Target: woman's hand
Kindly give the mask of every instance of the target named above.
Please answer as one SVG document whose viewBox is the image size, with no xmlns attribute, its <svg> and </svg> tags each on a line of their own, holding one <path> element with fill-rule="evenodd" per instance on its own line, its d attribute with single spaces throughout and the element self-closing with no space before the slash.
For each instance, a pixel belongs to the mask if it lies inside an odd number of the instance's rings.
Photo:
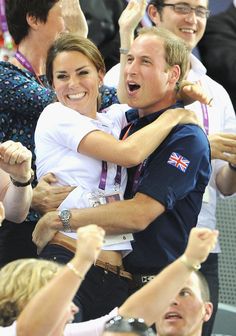
<svg viewBox="0 0 236 336">
<path fill-rule="evenodd" d="M 103 245 L 104 238 L 105 234 L 105 231 L 100 227 L 94 224 L 92 224 L 82 227 L 77 230 L 77 246 L 76 255 L 78 255 L 80 259 L 86 260 L 92 263 L 96 261 Z"/>
<path fill-rule="evenodd" d="M 177 94 L 177 98 L 183 100 L 184 104 L 188 105 L 196 101 L 198 101 L 203 104 L 205 104 L 211 106 L 212 101 L 212 97 L 210 99 L 204 91 L 201 85 L 197 83 L 192 83 L 188 81 L 184 80 L 179 84 L 179 89 Z"/>
</svg>

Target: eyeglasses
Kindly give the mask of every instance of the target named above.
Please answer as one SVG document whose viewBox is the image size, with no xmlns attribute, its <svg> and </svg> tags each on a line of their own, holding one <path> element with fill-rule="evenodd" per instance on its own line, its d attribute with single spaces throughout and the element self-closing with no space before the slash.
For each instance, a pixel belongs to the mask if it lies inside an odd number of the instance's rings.
<svg viewBox="0 0 236 336">
<path fill-rule="evenodd" d="M 185 3 L 167 4 L 169 3 L 161 5 L 161 7 L 165 7 L 168 6 L 173 7 L 173 9 L 176 13 L 181 14 L 189 14 L 193 11 L 194 11 L 197 17 L 204 18 L 204 19 L 209 17 L 211 11 L 206 8 L 200 6 L 196 7 L 191 7 L 189 4 Z"/>
</svg>

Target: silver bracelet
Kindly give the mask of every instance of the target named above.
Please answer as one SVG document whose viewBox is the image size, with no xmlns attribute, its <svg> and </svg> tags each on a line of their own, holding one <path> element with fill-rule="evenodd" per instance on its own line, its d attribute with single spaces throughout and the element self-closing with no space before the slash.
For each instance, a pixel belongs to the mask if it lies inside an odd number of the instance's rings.
<svg viewBox="0 0 236 336">
<path fill-rule="evenodd" d="M 185 255 L 184 253 L 179 259 L 180 262 L 181 260 L 181 263 L 185 265 L 188 269 L 196 271 L 200 269 L 201 267 L 201 265 L 199 264 L 191 264 Z"/>
<path fill-rule="evenodd" d="M 82 282 L 84 279 L 84 275 L 83 277 L 71 262 L 67 263 L 66 266 L 79 278 Z"/>
<path fill-rule="evenodd" d="M 123 48 L 119 48 L 120 55 L 121 54 L 127 55 L 129 53 L 129 49 Z"/>
</svg>

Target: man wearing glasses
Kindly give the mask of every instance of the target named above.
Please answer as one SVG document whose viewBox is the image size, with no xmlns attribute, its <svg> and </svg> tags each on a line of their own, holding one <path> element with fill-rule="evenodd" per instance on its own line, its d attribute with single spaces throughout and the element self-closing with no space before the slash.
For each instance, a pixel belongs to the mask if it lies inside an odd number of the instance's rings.
<svg viewBox="0 0 236 336">
<path fill-rule="evenodd" d="M 226 196 L 236 193 L 236 137 L 235 133 L 236 127 L 236 120 L 232 104 L 228 95 L 224 88 L 206 75 L 206 69 L 202 64 L 195 56 L 191 54 L 189 68 L 187 75 L 188 80 L 200 83 L 208 95 L 213 98 L 212 107 L 206 106 L 196 102 L 187 107 L 195 112 L 202 123 L 208 136 L 211 145 L 212 167 L 213 169 L 210 181 L 204 196 L 202 208 L 198 221 L 198 226 L 204 227 L 215 228 L 216 224 L 216 201 L 219 194 Z M 175 0 L 166 1 L 162 0 L 150 0 L 147 10 L 150 18 L 156 26 L 168 29 L 185 40 L 191 49 L 195 48 L 202 37 L 205 31 L 207 19 L 210 13 L 207 0 L 186 0 L 182 2 Z M 203 336 L 211 335 L 218 301 L 219 280 L 218 279 L 218 255 L 220 249 L 219 244 L 200 269 L 207 279 L 210 287 L 211 297 L 215 310 L 211 319 L 205 326 L 203 330 Z"/>
</svg>

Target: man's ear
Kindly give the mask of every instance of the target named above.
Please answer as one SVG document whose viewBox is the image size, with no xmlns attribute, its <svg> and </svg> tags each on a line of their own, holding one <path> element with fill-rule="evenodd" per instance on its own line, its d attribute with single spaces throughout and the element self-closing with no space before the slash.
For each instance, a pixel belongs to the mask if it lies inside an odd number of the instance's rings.
<svg viewBox="0 0 236 336">
<path fill-rule="evenodd" d="M 210 302 L 205 302 L 205 313 L 203 319 L 204 322 L 207 322 L 211 317 L 213 310 L 213 304 Z"/>
<path fill-rule="evenodd" d="M 179 65 L 176 65 L 172 66 L 169 70 L 169 77 L 168 79 L 170 84 L 174 83 L 175 86 L 176 82 L 178 82 L 180 75 L 181 70 L 180 69 Z"/>
<path fill-rule="evenodd" d="M 159 13 L 157 9 L 154 5 L 150 4 L 148 7 L 147 12 L 150 19 L 155 25 L 156 26 L 158 26 L 161 20 L 160 14 Z"/>
</svg>

